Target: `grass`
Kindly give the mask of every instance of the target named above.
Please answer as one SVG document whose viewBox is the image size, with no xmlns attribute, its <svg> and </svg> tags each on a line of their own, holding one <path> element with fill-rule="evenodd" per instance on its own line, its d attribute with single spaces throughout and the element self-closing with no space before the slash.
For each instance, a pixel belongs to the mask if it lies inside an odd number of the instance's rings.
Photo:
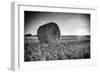
<svg viewBox="0 0 100 73">
<path fill-rule="evenodd" d="M 24 55 L 24 59 L 26 62 L 29 61 L 27 62 L 32 61 L 42 61 L 57 60 L 62 60 L 77 59 L 86 59 L 90 58 L 90 38 L 80 38 L 74 37 L 73 39 L 69 40 L 67 39 L 70 37 L 62 38 L 61 39 L 59 42 L 46 44 L 40 44 L 40 43 L 37 38 L 34 38 L 30 37 L 32 38 L 27 37 L 26 39 L 25 37 L 25 41 L 24 45 L 25 49 L 24 53 L 25 51 Z"/>
</svg>

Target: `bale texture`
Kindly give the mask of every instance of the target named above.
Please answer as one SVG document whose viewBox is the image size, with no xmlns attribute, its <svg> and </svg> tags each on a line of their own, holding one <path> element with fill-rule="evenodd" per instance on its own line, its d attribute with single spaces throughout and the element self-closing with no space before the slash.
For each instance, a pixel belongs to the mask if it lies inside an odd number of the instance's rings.
<svg viewBox="0 0 100 73">
<path fill-rule="evenodd" d="M 48 23 L 39 27 L 37 33 L 38 38 L 41 44 L 42 43 L 49 43 L 58 41 L 60 38 L 60 32 L 59 28 L 57 24 L 53 22 L 49 22 L 51 23 Z"/>
</svg>

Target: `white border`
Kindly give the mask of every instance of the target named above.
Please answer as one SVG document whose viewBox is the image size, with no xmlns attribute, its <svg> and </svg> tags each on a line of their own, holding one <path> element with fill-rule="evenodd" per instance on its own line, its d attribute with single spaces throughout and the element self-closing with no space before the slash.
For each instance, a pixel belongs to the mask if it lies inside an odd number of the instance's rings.
<svg viewBox="0 0 100 73">
<path fill-rule="evenodd" d="M 24 12 L 25 10 L 30 11 L 44 11 L 48 12 L 46 11 L 53 12 L 63 12 L 78 13 L 91 14 L 91 32 L 91 36 L 95 36 L 92 33 L 95 33 L 95 30 L 93 30 L 94 27 L 96 22 L 95 20 L 96 8 L 91 7 L 87 8 L 89 7 L 78 6 L 80 7 L 74 6 L 59 7 L 57 6 L 46 6 L 34 5 L 30 3 L 31 4 L 19 3 L 12 3 L 12 38 L 13 36 L 12 41 L 12 54 L 11 65 L 11 69 L 15 70 L 13 71 L 24 70 L 39 69 L 55 68 L 71 67 L 75 66 L 73 67 L 82 66 L 86 66 L 97 65 L 95 64 L 96 62 L 96 49 L 94 49 L 95 47 L 93 41 L 92 42 L 93 37 L 91 37 L 91 59 L 89 59 L 83 60 L 85 59 L 77 60 L 71 60 L 55 61 L 50 61 L 34 62 L 24 62 Z"/>
</svg>

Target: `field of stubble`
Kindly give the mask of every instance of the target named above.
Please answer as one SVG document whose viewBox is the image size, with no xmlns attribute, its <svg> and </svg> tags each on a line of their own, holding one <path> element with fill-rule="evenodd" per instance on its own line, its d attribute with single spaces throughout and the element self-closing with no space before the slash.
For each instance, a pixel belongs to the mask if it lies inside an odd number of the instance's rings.
<svg viewBox="0 0 100 73">
<path fill-rule="evenodd" d="M 89 59 L 90 57 L 90 37 L 81 36 L 73 37 L 75 36 L 71 37 L 72 36 L 68 37 L 67 36 L 65 37 L 61 37 L 60 41 L 55 43 L 44 44 L 40 44 L 40 43 L 37 38 L 38 37 L 30 37 L 28 36 L 24 38 L 24 48 L 25 46 L 24 51 L 24 60 L 25 62 L 38 61 L 42 61 L 57 60 L 64 60 L 79 59 Z"/>
</svg>

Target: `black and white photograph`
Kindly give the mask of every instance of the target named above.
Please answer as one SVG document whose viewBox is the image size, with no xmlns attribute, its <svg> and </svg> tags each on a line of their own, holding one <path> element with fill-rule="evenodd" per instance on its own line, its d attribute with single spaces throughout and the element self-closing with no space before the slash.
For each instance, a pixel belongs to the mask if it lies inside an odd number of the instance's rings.
<svg viewBox="0 0 100 73">
<path fill-rule="evenodd" d="M 26 11 L 28 10 L 24 11 L 24 62 L 44 61 L 48 61 L 65 60 L 75 60 L 86 59 L 90 59 L 91 57 L 91 50 L 90 41 L 91 36 L 90 27 L 91 26 L 90 24 L 91 14 L 87 13 L 80 13 L 62 12 L 58 12 L 40 11 Z"/>
</svg>

